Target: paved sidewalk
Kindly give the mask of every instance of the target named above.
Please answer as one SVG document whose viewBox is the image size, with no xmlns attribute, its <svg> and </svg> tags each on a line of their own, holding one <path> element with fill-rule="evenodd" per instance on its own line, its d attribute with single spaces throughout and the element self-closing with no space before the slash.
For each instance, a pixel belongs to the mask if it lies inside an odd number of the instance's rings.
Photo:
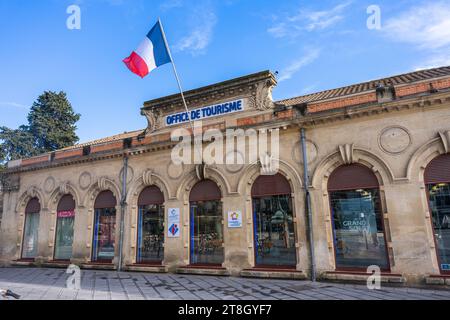
<svg viewBox="0 0 450 320">
<path fill-rule="evenodd" d="M 100 271 L 82 270 L 81 289 L 77 291 L 66 289 L 66 281 L 69 276 L 63 269 L 13 268 L 0 268 L 0 288 L 13 290 L 22 296 L 24 300 L 158 300 L 166 299 L 185 300 L 271 300 L 275 299 L 290 300 L 405 300 L 450 300 L 450 290 L 430 290 L 403 288 L 384 287 L 380 290 L 372 291 L 361 285 L 326 283 L 312 283 L 308 281 L 299 281 L 252 279 L 228 277 L 222 277 L 140 273 L 119 273 L 111 271 Z"/>
</svg>

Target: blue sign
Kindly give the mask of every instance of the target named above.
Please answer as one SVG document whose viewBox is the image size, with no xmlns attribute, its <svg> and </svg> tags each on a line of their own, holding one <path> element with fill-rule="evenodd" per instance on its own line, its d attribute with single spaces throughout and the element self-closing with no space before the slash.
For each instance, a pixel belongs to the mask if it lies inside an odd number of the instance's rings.
<svg viewBox="0 0 450 320">
<path fill-rule="evenodd" d="M 244 110 L 244 103 L 242 99 L 238 100 L 215 105 L 203 107 L 198 109 L 192 110 L 188 113 L 189 112 L 183 112 L 166 116 L 165 120 L 166 126 L 170 126 L 177 125 L 189 122 L 189 119 L 195 121 L 224 115 L 239 112 Z"/>
</svg>

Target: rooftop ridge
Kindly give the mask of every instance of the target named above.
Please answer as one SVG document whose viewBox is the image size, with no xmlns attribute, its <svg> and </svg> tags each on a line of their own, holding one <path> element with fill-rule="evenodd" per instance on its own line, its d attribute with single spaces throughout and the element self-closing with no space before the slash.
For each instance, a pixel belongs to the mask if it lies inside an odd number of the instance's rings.
<svg viewBox="0 0 450 320">
<path fill-rule="evenodd" d="M 291 102 L 300 103 L 320 101 L 321 100 L 337 98 L 354 94 L 362 93 L 376 89 L 376 85 L 379 83 L 385 85 L 390 82 L 394 85 L 408 84 L 442 77 L 450 76 L 450 66 L 444 66 L 435 68 L 419 70 L 387 77 L 367 81 L 329 89 L 308 94 L 276 101 L 275 103 L 291 105 Z"/>
</svg>

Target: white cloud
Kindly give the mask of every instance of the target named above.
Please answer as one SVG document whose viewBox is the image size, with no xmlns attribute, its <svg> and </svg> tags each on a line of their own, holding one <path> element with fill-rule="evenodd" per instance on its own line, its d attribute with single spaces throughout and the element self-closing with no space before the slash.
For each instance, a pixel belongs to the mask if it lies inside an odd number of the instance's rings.
<svg viewBox="0 0 450 320">
<path fill-rule="evenodd" d="M 204 7 L 201 9 L 196 10 L 193 14 L 195 17 L 196 24 L 191 30 L 188 35 L 179 40 L 175 45 L 174 48 L 175 51 L 189 51 L 192 55 L 196 55 L 204 53 L 206 48 L 212 40 L 214 28 L 217 23 L 217 17 L 214 11 L 210 9 Z"/>
<path fill-rule="evenodd" d="M 392 41 L 410 44 L 415 48 L 419 50 L 427 56 L 426 60 L 413 67 L 417 70 L 433 68 L 437 67 L 450 65 L 450 1 L 446 0 L 432 3 L 427 2 L 419 6 L 416 6 L 401 14 L 388 20 L 382 30 L 383 34 Z"/>
<path fill-rule="evenodd" d="M 292 78 L 292 76 L 296 73 L 302 68 L 310 64 L 316 60 L 319 56 L 320 54 L 320 50 L 318 49 L 310 49 L 305 55 L 294 61 L 280 72 L 280 76 L 278 80 L 280 82 L 282 82 Z"/>
<path fill-rule="evenodd" d="M 344 19 L 343 11 L 352 3 L 350 2 L 345 2 L 334 7 L 329 10 L 313 11 L 304 9 L 300 9 L 297 14 L 290 16 L 285 16 L 277 19 L 281 19 L 284 20 L 268 29 L 269 34 L 270 34 L 276 38 L 291 37 L 295 37 L 304 32 L 320 31 L 330 27 L 336 24 L 340 21 Z"/>
<path fill-rule="evenodd" d="M 438 49 L 450 45 L 450 1 L 442 1 L 434 3 L 427 3 L 421 6 L 414 7 L 398 16 L 388 20 L 382 30 L 387 36 L 393 40 L 412 44 L 422 48 Z"/>
<path fill-rule="evenodd" d="M 175 8 L 179 8 L 183 6 L 183 0 L 166 0 L 160 5 L 160 9 L 163 11 L 167 11 Z"/>
<path fill-rule="evenodd" d="M 14 102 L 0 102 L 0 107 L 10 107 L 23 109 L 27 109 L 28 107 L 24 105 Z"/>
</svg>

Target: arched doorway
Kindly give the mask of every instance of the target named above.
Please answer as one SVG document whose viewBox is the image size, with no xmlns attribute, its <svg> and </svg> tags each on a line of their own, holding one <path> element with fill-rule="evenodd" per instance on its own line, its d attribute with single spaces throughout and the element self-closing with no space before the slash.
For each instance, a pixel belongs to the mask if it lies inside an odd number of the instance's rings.
<svg viewBox="0 0 450 320">
<path fill-rule="evenodd" d="M 296 244 L 292 202 L 291 195 L 292 191 L 289 183 L 283 175 L 279 174 L 267 176 L 259 176 L 254 183 L 252 188 L 253 218 L 254 225 L 255 259 L 256 266 L 272 266 L 295 267 L 297 262 L 295 242 Z"/>
<path fill-rule="evenodd" d="M 222 198 L 221 192 L 216 183 L 210 180 L 203 180 L 195 185 L 192 189 L 190 195 L 190 262 L 194 265 L 212 265 L 221 266 L 224 261 L 223 234 L 223 217 L 221 197 Z"/>
<path fill-rule="evenodd" d="M 158 187 L 154 186 L 149 186 L 142 191 L 138 199 L 139 212 L 138 213 L 137 258 L 137 263 L 145 264 L 146 263 L 162 263 L 164 256 L 164 195 Z"/>
<path fill-rule="evenodd" d="M 372 265 L 378 265 L 382 271 L 390 268 L 386 244 L 378 178 L 370 169 L 360 164 L 353 164 L 340 166 L 331 174 L 328 183 L 328 189 L 332 219 L 336 267 L 337 270 L 365 269 Z"/>
<path fill-rule="evenodd" d="M 56 230 L 55 243 L 54 260 L 70 260 L 72 257 L 72 249 L 74 233 L 75 209 L 76 204 L 71 194 L 67 194 L 62 197 L 58 204 L 57 211 L 57 217 Z"/>
<path fill-rule="evenodd" d="M 114 194 L 110 191 L 103 191 L 97 196 L 94 207 L 95 211 L 94 218 L 94 230 L 93 243 L 92 260 L 93 262 L 112 263 L 115 255 L 115 240 L 116 218 L 116 208 L 117 202 Z"/>
<path fill-rule="evenodd" d="M 427 188 L 429 208 L 432 216 L 432 225 L 434 237 L 436 245 L 436 250 L 440 271 L 443 273 L 450 273 L 450 155 L 441 155 L 430 162 L 425 171 L 424 180 Z"/>
<path fill-rule="evenodd" d="M 28 203 L 25 210 L 25 217 L 21 257 L 26 260 L 29 259 L 31 260 L 36 258 L 38 251 L 38 238 L 40 215 L 41 207 L 38 198 L 32 198 Z"/>
</svg>

